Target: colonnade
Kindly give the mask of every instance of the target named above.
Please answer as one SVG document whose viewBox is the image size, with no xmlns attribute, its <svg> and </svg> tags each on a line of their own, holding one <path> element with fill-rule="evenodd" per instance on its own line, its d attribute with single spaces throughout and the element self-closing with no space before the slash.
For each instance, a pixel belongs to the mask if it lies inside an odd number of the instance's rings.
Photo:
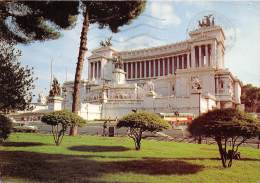
<svg viewBox="0 0 260 183">
<path fill-rule="evenodd" d="M 90 62 L 90 66 L 89 70 L 90 74 L 90 79 L 96 78 L 94 79 L 100 79 L 101 77 L 101 61 L 96 61 L 94 62 Z"/>
<path fill-rule="evenodd" d="M 132 61 L 124 63 L 124 70 L 127 74 L 127 79 L 144 78 L 150 78 L 159 76 L 163 76 L 167 75 L 172 74 L 177 70 L 175 69 L 186 69 L 191 67 L 191 57 L 189 53 L 188 53 L 183 54 L 174 56 L 166 57 L 155 59 L 139 61 Z"/>
<path fill-rule="evenodd" d="M 205 44 L 203 45 L 196 46 L 192 49 L 195 51 L 191 52 L 195 55 L 194 56 L 192 55 L 194 62 L 192 65 L 192 67 L 208 67 L 213 65 L 212 61 L 214 60 L 212 58 L 214 57 L 212 49 L 211 44 Z"/>
<path fill-rule="evenodd" d="M 177 55 L 164 57 L 160 57 L 153 59 L 128 61 L 124 61 L 124 70 L 126 73 L 126 79 L 133 79 L 152 78 L 160 76 L 163 76 L 175 73 L 176 69 L 185 69 L 203 67 L 208 67 L 213 65 L 212 61 L 213 61 L 214 54 L 212 50 L 215 49 L 213 44 L 213 48 L 211 44 L 206 44 L 192 47 L 191 52 L 189 52 Z M 90 74 L 90 79 L 101 79 L 101 61 L 90 62 L 89 72 Z"/>
</svg>

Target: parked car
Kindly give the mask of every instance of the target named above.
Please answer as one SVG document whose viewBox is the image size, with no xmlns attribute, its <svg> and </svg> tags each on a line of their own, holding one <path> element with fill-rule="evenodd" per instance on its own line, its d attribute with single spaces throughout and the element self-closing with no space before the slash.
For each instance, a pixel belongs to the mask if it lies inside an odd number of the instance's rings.
<svg viewBox="0 0 260 183">
<path fill-rule="evenodd" d="M 13 131 L 16 132 L 28 132 L 35 133 L 39 130 L 38 129 L 37 127 L 32 125 L 28 125 L 24 123 L 15 122 L 17 123 L 13 123 Z"/>
</svg>

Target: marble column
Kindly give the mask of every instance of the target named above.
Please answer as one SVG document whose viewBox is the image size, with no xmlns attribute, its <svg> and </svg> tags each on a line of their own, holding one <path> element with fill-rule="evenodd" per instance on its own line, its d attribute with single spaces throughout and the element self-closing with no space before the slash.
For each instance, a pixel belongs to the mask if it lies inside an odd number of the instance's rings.
<svg viewBox="0 0 260 183">
<path fill-rule="evenodd" d="M 97 79 L 99 79 L 99 61 L 97 61 Z"/>
<path fill-rule="evenodd" d="M 209 62 L 208 49 L 208 43 L 207 45 L 206 43 L 205 48 L 206 62 L 206 67 L 209 67 L 210 66 Z"/>
<path fill-rule="evenodd" d="M 216 55 L 216 42 L 214 41 L 213 45 L 212 43 L 211 56 L 211 65 L 215 67 L 216 67 L 218 63 L 217 64 Z"/>
<path fill-rule="evenodd" d="M 166 75 L 165 74 L 165 63 L 163 58 L 161 61 L 163 63 L 162 66 L 163 67 L 162 72 L 162 76 Z"/>
</svg>

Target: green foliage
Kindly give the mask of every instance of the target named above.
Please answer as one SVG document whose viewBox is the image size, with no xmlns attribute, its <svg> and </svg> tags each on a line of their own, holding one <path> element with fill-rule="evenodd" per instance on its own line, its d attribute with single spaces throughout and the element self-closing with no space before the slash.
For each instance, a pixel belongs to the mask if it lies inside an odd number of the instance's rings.
<svg viewBox="0 0 260 183">
<path fill-rule="evenodd" d="M 86 124 L 86 120 L 85 120 L 81 117 L 76 114 L 66 110 L 62 110 L 60 111 L 56 111 L 48 113 L 43 116 L 41 120 L 45 123 L 49 125 L 53 125 L 54 126 L 60 124 L 64 125 L 69 126 L 75 125 L 82 126 Z"/>
<path fill-rule="evenodd" d="M 161 117 L 154 113 L 141 111 L 137 112 L 128 114 L 121 119 L 119 121 L 117 124 L 117 128 L 126 127 L 130 128 L 129 129 L 129 134 L 128 132 L 129 137 L 133 139 L 135 143 L 135 146 L 136 150 L 140 150 L 141 146 L 142 133 L 146 131 L 155 132 L 170 128 L 170 127 L 169 123 L 161 118 Z"/>
<path fill-rule="evenodd" d="M 27 66 L 22 66 L 18 59 L 21 54 L 21 52 L 15 49 L 13 44 L 8 44 L 5 42 L 0 42 L 0 89 L 1 87 L 0 94 L 0 111 L 5 112 L 9 112 L 15 110 L 23 110 L 31 108 L 29 105 L 32 99 L 32 94 L 31 90 L 34 89 L 34 84 L 33 86 L 34 79 L 32 76 L 33 74 L 32 69 Z"/>
<path fill-rule="evenodd" d="M 139 111 L 135 113 L 133 112 L 128 114 L 118 121 L 117 126 L 118 128 L 122 127 L 139 128 L 143 130 L 144 131 L 148 131 L 152 132 L 156 131 L 160 131 L 164 129 L 166 129 L 170 127 L 169 123 L 167 122 L 158 115 L 154 113 L 141 111 Z"/>
<path fill-rule="evenodd" d="M 250 84 L 249 84 L 242 86 L 241 95 L 241 103 L 245 104 L 245 107 L 246 111 L 251 112 L 260 112 L 260 88 L 258 87 L 256 87 Z"/>
<path fill-rule="evenodd" d="M 74 27 L 78 13 L 79 1 L 0 1 L 0 37 L 2 40 L 14 42 L 24 43 L 28 43 L 34 41 L 42 41 L 50 39 L 56 39 L 60 37 L 60 33 L 59 30 Z"/>
<path fill-rule="evenodd" d="M 107 26 L 112 30 L 110 31 L 116 32 L 118 31 L 118 27 L 122 26 L 126 24 L 130 24 L 132 20 L 138 17 L 144 10 L 146 3 L 146 1 L 85 1 L 83 2 L 84 4 L 86 9 L 89 13 L 89 17 L 90 23 L 98 23 L 99 27 L 103 28 Z"/>
<path fill-rule="evenodd" d="M 12 127 L 12 123 L 11 119 L 5 116 L 0 114 L 0 141 L 6 140 L 9 136 L 9 135 L 11 132 Z"/>
<path fill-rule="evenodd" d="M 54 139 L 56 145 L 60 145 L 61 142 L 65 133 L 68 128 L 69 127 L 77 125 L 78 126 L 84 126 L 82 125 L 86 124 L 86 120 L 85 120 L 76 114 L 65 110 L 61 110 L 63 111 L 56 111 L 45 114 L 41 119 L 42 122 L 52 126 L 52 132 Z"/>
<path fill-rule="evenodd" d="M 189 132 L 194 136 L 210 137 L 214 139 L 217 143 L 223 167 L 232 167 L 232 161 L 238 152 L 238 147 L 248 139 L 255 137 L 260 134 L 260 122 L 250 114 L 234 109 L 217 109 L 204 114 L 198 117 L 192 121 L 188 128 Z M 228 142 L 230 145 L 230 149 L 228 149 Z M 228 165 L 226 164 L 228 160 Z"/>
<path fill-rule="evenodd" d="M 250 138 L 256 136 L 259 132 L 260 122 L 251 115 L 247 113 L 234 109 L 217 109 L 219 110 L 214 110 L 200 116 L 193 120 L 191 124 L 188 129 L 194 137 L 195 136 L 214 137 L 218 136 L 229 137 L 239 136 L 247 138 Z"/>
</svg>

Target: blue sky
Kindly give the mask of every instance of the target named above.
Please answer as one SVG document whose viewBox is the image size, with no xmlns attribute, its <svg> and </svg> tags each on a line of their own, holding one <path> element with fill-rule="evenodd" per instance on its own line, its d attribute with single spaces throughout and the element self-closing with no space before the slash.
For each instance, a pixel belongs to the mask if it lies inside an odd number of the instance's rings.
<svg viewBox="0 0 260 183">
<path fill-rule="evenodd" d="M 228 38 L 225 59 L 226 66 L 244 83 L 251 83 L 260 87 L 260 46 L 259 42 L 260 38 L 260 2 L 252 1 L 234 1 L 230 2 L 224 1 L 195 1 L 190 0 L 186 1 L 148 1 L 146 8 L 143 14 L 140 16 L 129 25 L 121 27 L 121 32 L 114 34 L 107 29 L 100 29 L 94 24 L 90 26 L 90 30 L 88 34 L 88 49 L 89 47 L 88 57 L 93 49 L 98 47 L 100 41 L 112 35 L 113 47 L 119 50 L 135 49 L 140 48 L 162 45 L 184 40 L 188 38 L 187 30 L 191 30 L 202 16 L 211 13 L 216 14 L 216 24 L 222 25 L 225 29 Z M 46 94 L 49 90 L 50 74 L 50 61 L 53 60 L 53 74 L 62 83 L 66 78 L 66 69 L 67 71 L 67 80 L 73 80 L 74 76 L 78 52 L 81 27 L 82 21 L 82 17 L 79 16 L 77 26 L 71 30 L 62 31 L 62 37 L 58 40 L 42 42 L 36 42 L 29 45 L 18 45 L 22 52 L 21 60 L 22 64 L 34 67 L 35 76 L 37 77 L 35 94 L 42 92 Z M 87 80 L 87 60 L 84 65 L 83 78 Z"/>
</svg>

